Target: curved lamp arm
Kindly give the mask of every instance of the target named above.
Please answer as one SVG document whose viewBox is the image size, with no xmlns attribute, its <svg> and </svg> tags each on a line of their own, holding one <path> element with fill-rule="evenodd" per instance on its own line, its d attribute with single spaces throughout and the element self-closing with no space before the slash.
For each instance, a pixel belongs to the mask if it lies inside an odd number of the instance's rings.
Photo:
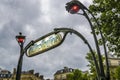
<svg viewBox="0 0 120 80">
<path fill-rule="evenodd" d="M 106 62 L 105 60 L 106 64 L 106 68 L 107 66 L 106 72 L 107 80 L 110 80 L 110 76 L 109 67 L 108 58 L 107 49 L 105 43 L 105 39 L 100 28 L 100 25 L 95 17 L 92 13 L 91 11 L 86 8 L 87 11 L 91 14 L 98 26 L 97 26 L 99 30 L 103 43 L 104 53 L 105 51 L 105 56 Z"/>
<path fill-rule="evenodd" d="M 100 73 L 102 78 L 105 78 L 105 76 L 103 64 L 102 61 L 103 63 L 102 59 L 100 49 L 98 42 L 97 37 L 95 33 L 95 30 L 89 18 L 89 17 L 85 11 L 86 10 L 83 10 L 84 14 L 84 15 L 88 21 L 90 25 L 93 35 L 95 42 L 98 55 L 100 68 Z"/>
<path fill-rule="evenodd" d="M 110 80 L 110 74 L 109 69 L 108 56 L 106 47 L 105 43 L 105 39 L 100 28 L 100 25 L 95 17 L 89 9 L 80 2 L 78 3 L 82 6 L 81 9 L 83 10 L 84 14 L 83 14 L 88 20 L 91 25 L 91 22 L 86 12 L 84 11 L 87 10 L 89 12 L 95 21 L 97 25 L 97 27 L 99 31 L 103 42 L 103 46 L 105 55 L 105 58 L 106 62 L 105 60 L 106 64 L 106 69 L 107 67 L 106 72 L 106 76 L 107 80 Z M 93 26 L 92 25 L 92 27 L 93 27 Z"/>
</svg>

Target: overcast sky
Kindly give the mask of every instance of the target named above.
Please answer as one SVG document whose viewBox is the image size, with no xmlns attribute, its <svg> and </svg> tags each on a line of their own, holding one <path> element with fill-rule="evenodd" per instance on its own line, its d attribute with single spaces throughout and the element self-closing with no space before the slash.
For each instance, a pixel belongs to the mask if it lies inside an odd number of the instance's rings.
<svg viewBox="0 0 120 80">
<path fill-rule="evenodd" d="M 89 27 L 89 25 L 87 21 L 84 16 L 78 15 L 73 15 L 68 13 L 65 9 L 65 5 L 69 0 L 0 0 L 0 68 L 12 71 L 14 70 L 12 69 L 17 67 L 17 65 L 19 56 L 19 52 L 20 52 L 19 46 L 15 38 L 15 36 L 19 34 L 19 32 L 21 32 L 26 36 L 26 40 L 25 45 L 31 41 L 31 40 L 35 40 L 44 35 L 48 33 L 53 31 L 54 27 L 55 28 L 65 27 L 74 29 L 78 31 L 86 37 L 91 44 L 91 46 L 94 46 L 93 39 L 93 38 L 90 33 L 91 31 Z M 67 36 L 64 42 L 60 46 L 53 49 L 42 54 L 32 57 L 27 57 L 26 55 L 24 56 L 23 65 L 23 70 L 27 71 L 33 69 L 41 74 L 45 76 L 45 78 L 53 78 L 54 73 L 58 70 L 63 69 L 65 65 L 66 66 L 72 68 L 78 68 L 84 71 L 88 69 L 89 68 L 85 65 L 89 64 L 85 58 L 86 54 L 89 50 L 88 48 L 81 39 L 75 35 L 71 35 L 67 35 Z M 92 2 L 92 0 L 81 0 L 81 1 L 84 5 L 88 7 Z"/>
</svg>

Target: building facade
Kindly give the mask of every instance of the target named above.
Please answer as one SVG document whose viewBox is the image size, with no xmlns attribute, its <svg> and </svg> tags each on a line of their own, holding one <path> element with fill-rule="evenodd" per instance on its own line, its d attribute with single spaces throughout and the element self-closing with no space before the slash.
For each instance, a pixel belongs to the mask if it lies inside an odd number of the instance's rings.
<svg viewBox="0 0 120 80">
<path fill-rule="evenodd" d="M 108 58 L 110 70 L 110 75 L 112 75 L 111 78 L 111 80 L 116 80 L 115 75 L 114 77 L 115 71 L 115 70 L 119 65 L 120 67 L 120 58 L 115 57 L 112 57 Z"/>
<path fill-rule="evenodd" d="M 34 73 L 34 70 L 30 70 L 28 71 L 22 71 L 21 76 L 21 80 L 44 80 L 44 79 L 43 75 L 39 75 L 39 73 Z M 15 80 L 16 74 L 16 69 L 14 67 L 13 73 L 10 80 Z"/>
<path fill-rule="evenodd" d="M 54 80 L 67 80 L 67 74 L 69 74 L 73 72 L 74 70 L 74 69 L 66 67 L 63 68 L 65 69 L 58 70 L 54 75 Z"/>
<path fill-rule="evenodd" d="M 11 72 L 7 70 L 4 70 L 0 69 L 0 80 L 10 80 L 11 76 L 12 76 Z"/>
<path fill-rule="evenodd" d="M 39 73 L 34 73 L 34 70 L 30 70 L 28 71 L 22 71 L 21 76 L 21 80 L 44 80 L 44 79 L 43 75 L 39 75 Z M 16 70 L 15 67 L 12 74 L 10 71 L 5 70 L 1 70 L 0 73 L 0 80 L 16 80 Z"/>
<path fill-rule="evenodd" d="M 120 66 L 120 58 L 108 58 L 109 64 L 109 65 L 111 68 L 115 68 L 119 66 Z"/>
</svg>

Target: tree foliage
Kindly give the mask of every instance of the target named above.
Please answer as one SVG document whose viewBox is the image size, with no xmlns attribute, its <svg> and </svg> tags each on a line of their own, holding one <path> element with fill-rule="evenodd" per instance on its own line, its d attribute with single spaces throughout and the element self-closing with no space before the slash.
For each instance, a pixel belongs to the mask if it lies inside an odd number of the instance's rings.
<svg viewBox="0 0 120 80">
<path fill-rule="evenodd" d="M 98 21 L 100 25 L 100 27 L 105 38 L 107 46 L 108 46 L 109 50 L 113 52 L 120 53 L 120 1 L 118 0 L 93 0 L 93 4 L 89 7 L 90 11 L 94 14 Z M 98 32 L 98 30 L 96 27 L 96 32 Z M 97 26 L 95 23 L 94 26 Z M 94 19 L 93 22 L 95 22 Z"/>
<path fill-rule="evenodd" d="M 67 80 L 88 80 L 87 73 L 85 74 L 81 72 L 83 71 L 76 69 L 75 69 L 73 73 L 67 75 Z"/>
<path fill-rule="evenodd" d="M 97 73 L 95 65 L 92 54 L 90 51 L 88 54 L 87 52 L 86 59 L 88 60 L 89 64 L 87 65 L 89 68 L 91 75 L 89 76 L 93 79 L 91 80 L 96 80 L 97 76 Z M 98 57 L 98 56 L 96 52 L 94 50 L 94 54 L 96 58 L 96 60 L 98 63 L 99 66 Z M 105 58 L 104 57 L 104 56 L 101 55 L 102 59 L 103 62 Z"/>
<path fill-rule="evenodd" d="M 72 73 L 67 75 L 67 80 L 73 80 L 74 74 Z"/>
<path fill-rule="evenodd" d="M 115 76 L 117 80 L 120 80 L 120 66 L 116 68 L 115 72 Z"/>
<path fill-rule="evenodd" d="M 95 65 L 93 58 L 91 54 L 91 52 L 89 52 L 88 54 L 87 52 L 86 59 L 88 60 L 89 64 L 87 65 L 90 69 L 91 77 L 93 80 L 95 80 L 97 76 Z M 96 53 L 94 51 L 94 54 L 98 62 L 98 58 Z"/>
</svg>

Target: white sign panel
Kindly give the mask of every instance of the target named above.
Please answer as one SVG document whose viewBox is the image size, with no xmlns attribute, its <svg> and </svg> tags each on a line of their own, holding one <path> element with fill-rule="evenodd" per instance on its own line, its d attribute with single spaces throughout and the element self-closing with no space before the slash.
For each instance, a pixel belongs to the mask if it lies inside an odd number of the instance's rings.
<svg viewBox="0 0 120 80">
<path fill-rule="evenodd" d="M 61 40 L 62 42 L 62 38 L 61 34 L 56 33 L 58 34 L 53 34 L 44 38 L 43 39 L 38 41 L 34 43 L 35 44 L 31 46 L 27 51 L 27 56 L 33 56 L 41 53 L 53 48 L 60 44 Z"/>
</svg>

